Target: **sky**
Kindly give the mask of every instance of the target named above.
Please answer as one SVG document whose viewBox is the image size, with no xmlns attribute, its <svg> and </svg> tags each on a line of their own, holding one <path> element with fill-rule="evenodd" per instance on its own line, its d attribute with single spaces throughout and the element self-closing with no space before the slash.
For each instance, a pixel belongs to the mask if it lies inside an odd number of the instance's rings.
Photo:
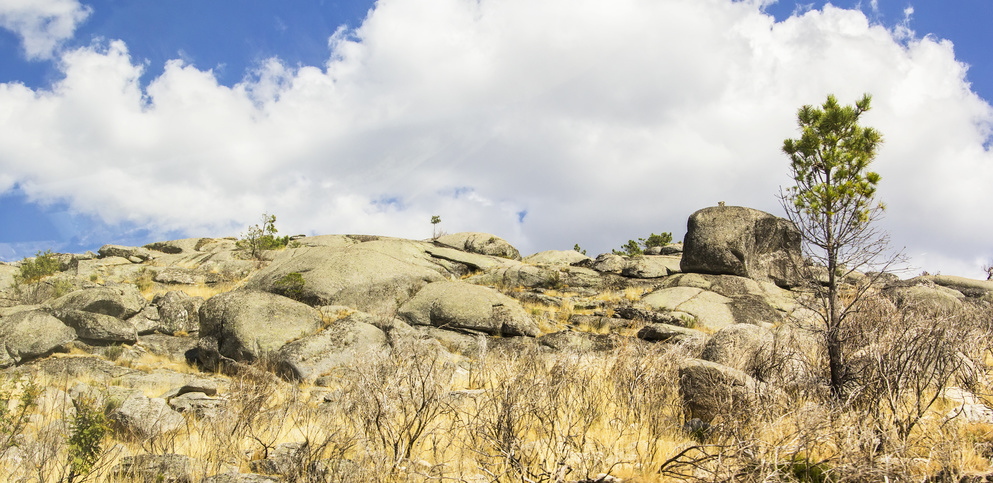
<svg viewBox="0 0 993 483">
<path fill-rule="evenodd" d="M 504 237 L 525 254 L 580 245 L 594 255 L 651 233 L 670 232 L 681 240 L 689 214 L 722 201 L 783 215 L 777 194 L 791 183 L 782 140 L 798 136 L 795 111 L 804 104 L 821 104 L 829 93 L 847 105 L 870 92 L 873 107 L 861 120 L 883 133 L 884 142 L 871 168 L 882 176 L 877 197 L 888 206 L 880 226 L 910 259 L 905 276 L 928 272 L 982 278 L 982 266 L 993 261 L 993 56 L 993 3 L 989 0 L 804 2 L 757 0 L 419 0 L 276 2 L 264 0 L 171 0 L 167 2 L 108 0 L 0 0 L 0 260 L 16 260 L 42 249 L 77 253 L 109 243 L 132 245 L 185 237 L 238 236 L 267 213 L 276 215 L 280 234 L 361 233 L 424 239 L 432 234 L 431 216 L 440 215 L 444 232 L 481 231 Z"/>
</svg>

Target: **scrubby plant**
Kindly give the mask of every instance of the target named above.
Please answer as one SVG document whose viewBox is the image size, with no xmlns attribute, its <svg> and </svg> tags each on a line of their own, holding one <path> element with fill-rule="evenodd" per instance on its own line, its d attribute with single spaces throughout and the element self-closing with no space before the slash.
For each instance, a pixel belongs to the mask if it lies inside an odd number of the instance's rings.
<svg viewBox="0 0 993 483">
<path fill-rule="evenodd" d="M 289 242 L 289 236 L 279 237 L 275 235 L 278 231 L 275 226 L 276 219 L 276 215 L 263 214 L 262 219 L 262 223 L 250 226 L 246 232 L 237 243 L 238 247 L 248 252 L 249 256 L 253 259 L 260 262 L 265 261 L 265 251 L 280 249 L 286 247 Z"/>
<path fill-rule="evenodd" d="M 636 256 L 643 255 L 643 251 L 641 247 L 637 241 L 633 240 L 629 240 L 626 244 L 622 245 L 620 250 L 615 249 L 611 252 L 616 255 L 627 256 Z"/>
<path fill-rule="evenodd" d="M 69 472 L 65 480 L 68 483 L 83 481 L 91 472 L 103 453 L 103 441 L 109 430 L 109 424 L 105 414 L 98 408 L 94 402 L 82 397 L 75 405 L 76 414 L 72 421 L 71 432 L 68 441 Z"/>
<path fill-rule="evenodd" d="M 669 232 L 663 232 L 660 234 L 656 234 L 652 233 L 648 238 L 638 238 L 644 248 L 660 247 L 665 246 L 672 242 L 672 234 Z"/>
<path fill-rule="evenodd" d="M 39 281 L 43 278 L 54 274 L 60 271 L 60 263 L 56 255 L 49 250 L 44 252 L 38 251 L 35 257 L 22 260 L 19 269 L 19 274 L 15 277 L 22 283 L 31 283 Z"/>
<path fill-rule="evenodd" d="M 304 294 L 305 281 L 300 272 L 292 272 L 285 275 L 274 283 L 273 288 L 279 293 L 287 297 L 301 302 Z"/>
<path fill-rule="evenodd" d="M 432 239 L 436 239 L 438 238 L 437 225 L 441 223 L 441 217 L 437 215 L 433 215 L 435 216 L 432 216 L 430 221 L 432 225 Z"/>
<path fill-rule="evenodd" d="M 581 248 L 579 244 L 578 243 L 574 245 L 573 250 L 584 255 L 588 254 L 587 253 L 586 250 Z"/>
</svg>

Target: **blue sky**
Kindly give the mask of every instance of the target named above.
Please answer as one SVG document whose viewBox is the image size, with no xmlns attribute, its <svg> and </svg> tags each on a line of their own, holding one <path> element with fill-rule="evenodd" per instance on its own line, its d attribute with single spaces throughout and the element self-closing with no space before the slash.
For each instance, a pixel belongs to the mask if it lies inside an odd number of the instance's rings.
<svg viewBox="0 0 993 483">
<path fill-rule="evenodd" d="M 14 260 L 44 249 L 78 252 L 112 243 L 135 245 L 184 236 L 236 236 L 265 212 L 276 214 L 282 233 L 370 233 L 418 238 L 431 235 L 430 215 L 441 214 L 443 231 L 488 231 L 507 238 L 525 253 L 581 245 L 596 254 L 652 232 L 670 231 L 680 239 L 689 213 L 722 200 L 781 214 L 775 194 L 789 181 L 781 140 L 795 135 L 795 109 L 832 93 L 849 103 L 864 91 L 874 94 L 874 108 L 865 121 L 883 132 L 886 142 L 875 167 L 883 176 L 879 196 L 890 206 L 884 224 L 896 247 L 905 247 L 915 269 L 980 277 L 982 264 L 993 259 L 993 227 L 982 221 L 993 199 L 991 140 L 993 85 L 993 4 L 987 0 L 944 2 L 839 1 L 835 3 L 699 0 L 405 0 L 328 2 L 0 0 L 0 107 L 0 199 L 0 259 Z"/>
</svg>

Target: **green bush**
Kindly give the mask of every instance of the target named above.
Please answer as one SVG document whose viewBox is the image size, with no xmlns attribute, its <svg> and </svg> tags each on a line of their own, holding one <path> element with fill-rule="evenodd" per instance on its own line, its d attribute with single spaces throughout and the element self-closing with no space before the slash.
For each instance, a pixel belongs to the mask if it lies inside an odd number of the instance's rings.
<svg viewBox="0 0 993 483">
<path fill-rule="evenodd" d="M 639 240 L 643 246 L 647 249 L 653 247 L 661 247 L 667 245 L 672 242 L 672 234 L 669 232 L 664 232 L 660 234 L 656 234 L 652 233 L 647 239 L 643 238 L 639 238 Z"/>
<path fill-rule="evenodd" d="M 634 256 L 643 255 L 643 252 L 638 242 L 633 240 L 629 240 L 625 245 L 622 245 L 621 250 L 612 250 L 613 254 L 617 255 L 628 256 Z"/>
<path fill-rule="evenodd" d="M 94 405 L 92 401 L 82 399 L 76 403 L 76 414 L 73 420 L 69 442 L 69 474 L 66 481 L 71 482 L 81 480 L 90 473 L 94 466 L 101 456 L 103 439 L 110 429 L 106 415 Z"/>
<path fill-rule="evenodd" d="M 35 282 L 45 277 L 60 271 L 60 264 L 58 258 L 49 249 L 44 252 L 38 251 L 34 259 L 26 258 L 21 262 L 20 268 L 20 272 L 17 277 L 19 282 L 28 283 Z"/>
<path fill-rule="evenodd" d="M 262 224 L 250 226 L 247 231 L 237 243 L 238 247 L 249 252 L 251 258 L 260 261 L 265 260 L 264 253 L 267 250 L 274 250 L 286 247 L 289 242 L 289 236 L 277 237 L 278 230 L 275 227 L 276 215 L 263 214 L 262 220 Z"/>
<path fill-rule="evenodd" d="M 301 301 L 303 297 L 303 290 L 305 285 L 305 281 L 299 272 L 292 272 L 287 274 L 275 282 L 273 286 L 280 294 L 298 301 Z"/>
</svg>

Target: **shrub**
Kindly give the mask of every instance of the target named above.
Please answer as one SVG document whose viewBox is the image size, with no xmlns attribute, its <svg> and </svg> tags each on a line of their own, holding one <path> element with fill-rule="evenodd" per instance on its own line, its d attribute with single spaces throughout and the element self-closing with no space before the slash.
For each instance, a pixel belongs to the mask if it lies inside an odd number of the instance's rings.
<svg viewBox="0 0 993 483">
<path fill-rule="evenodd" d="M 21 263 L 20 268 L 20 272 L 17 276 L 15 282 L 32 283 L 60 271 L 60 264 L 58 258 L 49 249 L 44 252 L 38 251 L 36 255 L 33 259 L 25 258 Z"/>
<path fill-rule="evenodd" d="M 289 236 L 277 237 L 278 230 L 275 227 L 276 215 L 263 214 L 261 224 L 250 226 L 247 231 L 237 243 L 238 247 L 247 251 L 252 259 L 259 261 L 264 261 L 264 251 L 279 249 L 286 247 L 289 242 Z"/>
<path fill-rule="evenodd" d="M 625 245 L 622 245 L 621 250 L 615 250 L 611 251 L 616 255 L 629 256 L 635 256 L 642 255 L 643 251 L 639 245 L 639 243 L 633 240 L 629 240 Z"/>
<path fill-rule="evenodd" d="M 76 414 L 72 423 L 71 432 L 68 442 L 69 464 L 69 472 L 66 482 L 79 481 L 91 472 L 102 454 L 102 442 L 109 429 L 108 421 L 104 413 L 98 409 L 91 400 L 82 399 L 76 403 Z"/>
<path fill-rule="evenodd" d="M 647 249 L 653 247 L 661 247 L 667 245 L 672 242 L 672 234 L 669 232 L 664 232 L 660 234 L 656 234 L 652 233 L 647 239 L 643 238 L 639 238 L 639 240 L 643 246 Z"/>
<path fill-rule="evenodd" d="M 587 253 L 586 250 L 581 248 L 579 244 L 578 243 L 574 245 L 573 250 L 584 255 L 588 254 Z"/>
<path fill-rule="evenodd" d="M 291 272 L 281 278 L 274 283 L 274 287 L 278 293 L 298 301 L 302 301 L 303 295 L 303 290 L 305 285 L 305 281 L 300 272 Z"/>
</svg>

